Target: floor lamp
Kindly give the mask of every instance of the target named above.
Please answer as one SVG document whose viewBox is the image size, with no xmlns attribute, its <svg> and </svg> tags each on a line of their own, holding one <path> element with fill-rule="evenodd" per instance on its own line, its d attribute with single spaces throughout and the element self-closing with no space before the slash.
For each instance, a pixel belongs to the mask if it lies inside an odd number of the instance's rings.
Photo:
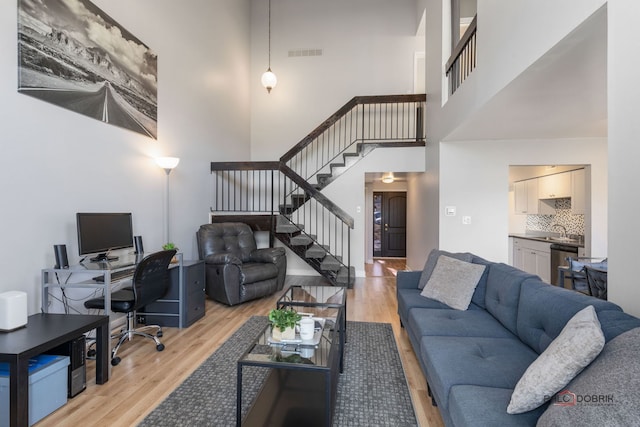
<svg viewBox="0 0 640 427">
<path fill-rule="evenodd" d="M 159 157 L 155 159 L 158 166 L 164 169 L 166 174 L 165 199 L 165 213 L 164 217 L 165 221 L 164 226 L 164 243 L 170 243 L 169 222 L 169 213 L 170 209 L 169 200 L 169 176 L 171 172 L 178 164 L 180 159 L 176 157 Z"/>
</svg>

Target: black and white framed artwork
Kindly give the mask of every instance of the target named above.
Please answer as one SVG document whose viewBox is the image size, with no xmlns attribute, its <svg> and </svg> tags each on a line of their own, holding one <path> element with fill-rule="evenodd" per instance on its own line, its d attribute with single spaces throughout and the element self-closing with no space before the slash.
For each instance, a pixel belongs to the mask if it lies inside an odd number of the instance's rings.
<svg viewBox="0 0 640 427">
<path fill-rule="evenodd" d="M 102 121 L 157 139 L 157 55 L 147 46 L 108 15 L 88 0 L 18 0 L 18 92 L 25 94 Z"/>
</svg>

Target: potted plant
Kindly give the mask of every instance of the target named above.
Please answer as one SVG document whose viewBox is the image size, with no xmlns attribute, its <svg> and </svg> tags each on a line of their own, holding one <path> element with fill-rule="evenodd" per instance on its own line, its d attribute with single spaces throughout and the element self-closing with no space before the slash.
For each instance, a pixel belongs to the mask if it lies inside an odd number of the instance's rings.
<svg viewBox="0 0 640 427">
<path fill-rule="evenodd" d="M 178 250 L 174 243 L 170 242 L 169 242 L 162 245 L 163 250 L 170 250 L 175 249 L 177 252 Z M 174 256 L 171 261 L 171 263 L 175 263 L 178 262 L 177 258 L 178 257 Z"/>
<path fill-rule="evenodd" d="M 272 309 L 269 313 L 268 317 L 272 327 L 272 337 L 274 341 L 289 340 L 295 339 L 295 327 L 301 318 L 302 316 L 294 310 L 290 308 L 285 308 L 281 309 Z"/>
</svg>

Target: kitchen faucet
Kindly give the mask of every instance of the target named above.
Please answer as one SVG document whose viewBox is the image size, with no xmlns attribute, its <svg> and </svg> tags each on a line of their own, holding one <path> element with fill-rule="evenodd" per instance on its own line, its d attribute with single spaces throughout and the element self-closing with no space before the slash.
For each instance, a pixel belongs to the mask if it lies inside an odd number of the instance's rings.
<svg viewBox="0 0 640 427">
<path fill-rule="evenodd" d="M 566 238 L 567 236 L 567 231 L 566 227 L 560 224 L 555 223 L 551 225 L 551 228 L 556 227 L 558 227 L 562 229 L 562 233 L 561 236 Z"/>
</svg>

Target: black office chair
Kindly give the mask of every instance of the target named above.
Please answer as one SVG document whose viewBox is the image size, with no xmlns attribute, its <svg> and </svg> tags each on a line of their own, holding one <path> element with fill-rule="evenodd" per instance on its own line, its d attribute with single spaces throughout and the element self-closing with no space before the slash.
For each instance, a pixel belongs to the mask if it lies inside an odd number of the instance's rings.
<svg viewBox="0 0 640 427">
<path fill-rule="evenodd" d="M 121 360 L 117 355 L 118 350 L 125 340 L 131 340 L 135 334 L 155 341 L 157 351 L 161 351 L 165 348 L 158 338 L 162 336 L 162 328 L 158 325 L 148 325 L 136 329 L 136 317 L 135 312 L 141 308 L 161 298 L 166 294 L 169 284 L 169 276 L 168 267 L 172 258 L 176 255 L 176 250 L 167 250 L 154 253 L 145 257 L 137 264 L 132 281 L 132 287 L 120 289 L 111 294 L 111 311 L 127 313 L 127 327 L 119 333 L 110 337 L 119 341 L 112 350 L 111 357 L 111 365 L 116 366 Z M 88 309 L 105 309 L 105 298 L 103 297 L 86 300 L 83 305 Z M 157 329 L 155 336 L 143 331 L 151 328 Z"/>
</svg>

